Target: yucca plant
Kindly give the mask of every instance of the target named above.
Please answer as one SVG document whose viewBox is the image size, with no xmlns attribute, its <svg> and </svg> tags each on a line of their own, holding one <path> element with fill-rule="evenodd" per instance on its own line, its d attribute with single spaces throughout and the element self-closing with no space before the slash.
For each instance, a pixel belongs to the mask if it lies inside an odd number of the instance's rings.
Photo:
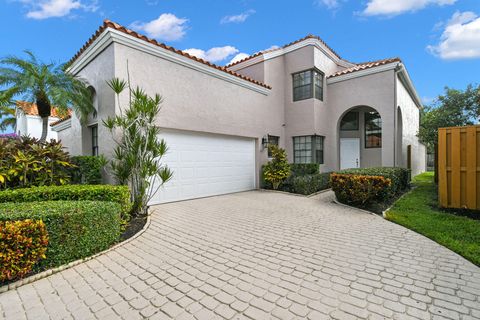
<svg viewBox="0 0 480 320">
<path fill-rule="evenodd" d="M 172 171 L 160 161 L 167 151 L 167 143 L 158 137 L 160 129 L 155 123 L 161 107 L 162 100 L 161 96 L 157 94 L 151 97 L 138 87 L 134 89 L 126 81 L 114 78 L 107 83 L 116 94 L 118 106 L 120 107 L 120 113 L 103 121 L 104 125 L 110 130 L 116 145 L 111 163 L 111 167 L 114 176 L 119 183 L 128 185 L 131 193 L 132 209 L 132 214 L 145 214 L 148 208 L 148 203 L 156 192 L 172 177 Z M 122 107 L 119 96 L 126 90 L 129 96 L 128 105 Z"/>
</svg>

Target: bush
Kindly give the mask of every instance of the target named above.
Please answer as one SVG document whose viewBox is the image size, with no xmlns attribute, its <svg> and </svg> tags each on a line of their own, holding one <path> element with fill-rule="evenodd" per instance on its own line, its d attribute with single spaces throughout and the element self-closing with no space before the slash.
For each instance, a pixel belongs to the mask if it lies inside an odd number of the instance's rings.
<svg viewBox="0 0 480 320">
<path fill-rule="evenodd" d="M 318 174 L 319 172 L 320 165 L 316 163 L 310 163 L 306 164 L 298 163 L 292 163 L 290 164 L 291 174 L 294 176 L 302 176 L 307 175 Z"/>
<path fill-rule="evenodd" d="M 100 184 L 102 180 L 101 170 L 107 163 L 106 159 L 102 156 L 75 156 L 71 157 L 71 161 L 76 167 L 69 170 L 69 174 L 71 178 L 71 184 L 88 184 L 93 185 Z"/>
<path fill-rule="evenodd" d="M 33 267 L 40 259 L 44 259 L 48 243 L 48 234 L 44 223 L 40 220 L 32 220 L 29 219 L 21 221 L 0 221 L 0 283 L 6 281 L 21 278 L 30 273 Z"/>
<path fill-rule="evenodd" d="M 298 194 L 309 195 L 320 191 L 329 188 L 330 178 L 330 173 L 318 173 L 316 174 L 311 174 L 299 176 L 294 176 L 288 181 L 282 186 L 282 190 Z"/>
<path fill-rule="evenodd" d="M 333 173 L 330 177 L 331 186 L 338 200 L 344 203 L 356 205 L 364 205 L 374 200 L 383 200 L 384 189 L 391 188 L 392 183 L 390 179 L 382 176 L 375 176 Z"/>
<path fill-rule="evenodd" d="M 64 185 L 66 186 L 34 187 L 0 191 L 0 203 L 9 202 L 26 202 L 45 201 L 68 200 L 73 200 L 77 201 L 81 200 L 100 201 L 107 201 L 119 203 L 123 214 L 128 214 L 131 207 L 130 202 L 130 194 L 127 186 L 99 185 Z"/>
<path fill-rule="evenodd" d="M 67 171 L 72 165 L 69 161 L 69 156 L 63 149 L 61 144 L 55 141 L 47 142 L 41 142 L 34 138 L 26 137 L 18 138 L 0 139 L 0 188 L 14 188 L 35 186 L 56 185 L 62 185 L 68 183 L 69 179 Z"/>
<path fill-rule="evenodd" d="M 272 160 L 265 164 L 262 169 L 263 179 L 268 183 L 270 183 L 274 190 L 277 190 L 280 185 L 284 180 L 290 176 L 290 166 L 287 161 L 287 156 L 285 150 L 275 145 L 270 145 L 269 150 L 272 155 Z"/>
<path fill-rule="evenodd" d="M 121 218 L 120 213 L 121 209 L 119 203 L 99 201 L 44 201 L 40 202 L 10 203 L 0 203 L 0 221 L 11 221 L 29 219 L 42 220 L 45 224 L 49 237 L 49 241 L 45 259 L 41 261 L 33 268 L 38 271 L 57 266 L 92 255 L 107 248 L 119 239 Z"/>
<path fill-rule="evenodd" d="M 409 187 L 411 173 L 409 169 L 404 168 L 392 167 L 378 167 L 374 168 L 364 168 L 348 169 L 337 172 L 343 174 L 365 175 L 370 176 L 381 176 L 387 179 L 391 179 L 391 186 L 383 191 L 383 198 L 386 199 L 391 198 L 405 190 Z"/>
</svg>

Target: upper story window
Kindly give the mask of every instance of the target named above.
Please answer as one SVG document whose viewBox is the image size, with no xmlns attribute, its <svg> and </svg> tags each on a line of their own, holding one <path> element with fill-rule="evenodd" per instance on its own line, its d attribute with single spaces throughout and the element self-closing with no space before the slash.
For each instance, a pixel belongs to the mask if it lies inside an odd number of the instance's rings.
<svg viewBox="0 0 480 320">
<path fill-rule="evenodd" d="M 278 146 L 279 144 L 279 138 L 278 136 L 268 135 L 268 145 L 274 145 Z M 270 158 L 272 157 L 270 149 L 268 149 L 268 157 Z"/>
<path fill-rule="evenodd" d="M 294 163 L 315 163 L 324 164 L 324 136 L 305 136 L 293 137 L 294 151 Z"/>
<path fill-rule="evenodd" d="M 382 121 L 379 112 L 365 112 L 365 148 L 380 148 L 382 145 Z"/>
<path fill-rule="evenodd" d="M 345 131 L 354 131 L 359 130 L 359 113 L 357 112 L 351 111 L 344 115 L 344 116 L 341 121 L 340 128 L 340 130 Z"/>
<path fill-rule="evenodd" d="M 315 97 L 317 99 L 323 101 L 323 86 L 324 74 L 316 69 L 312 69 L 293 74 L 293 101 L 298 101 Z"/>
</svg>

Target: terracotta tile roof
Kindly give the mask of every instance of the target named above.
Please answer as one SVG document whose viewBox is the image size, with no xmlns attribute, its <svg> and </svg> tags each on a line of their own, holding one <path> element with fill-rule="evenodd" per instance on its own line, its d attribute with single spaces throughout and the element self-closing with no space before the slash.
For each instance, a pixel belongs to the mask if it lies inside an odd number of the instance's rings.
<svg viewBox="0 0 480 320">
<path fill-rule="evenodd" d="M 318 40 L 324 45 L 339 59 L 343 60 L 334 50 L 323 41 L 320 37 L 313 35 L 310 34 L 302 38 L 287 44 L 279 48 L 276 48 L 268 50 L 263 50 L 243 59 L 230 64 L 226 66 L 227 68 L 246 61 L 251 59 L 269 52 L 272 52 L 281 49 L 283 49 L 306 40 L 309 39 L 316 39 Z"/>
<path fill-rule="evenodd" d="M 393 58 L 392 58 L 375 61 L 361 63 L 357 64 L 354 66 L 332 74 L 326 78 L 330 78 L 355 72 L 375 67 L 384 65 L 395 62 L 401 62 L 401 59 L 397 57 Z"/>
<path fill-rule="evenodd" d="M 229 70 L 225 67 L 219 66 L 211 63 L 207 61 L 196 57 L 180 50 L 174 48 L 163 43 L 158 42 L 134 31 L 127 28 L 109 20 L 104 20 L 103 25 L 99 27 L 92 37 L 87 41 L 68 63 L 68 66 L 75 61 L 102 33 L 102 32 L 108 28 L 111 28 L 124 33 L 142 40 L 162 48 L 183 56 L 213 68 L 224 72 L 266 88 L 271 90 L 271 87 L 263 83 L 248 77 Z"/>
<path fill-rule="evenodd" d="M 50 126 L 54 126 L 62 122 L 72 118 L 72 117 L 71 113 L 65 117 L 50 124 Z"/>
<path fill-rule="evenodd" d="M 27 115 L 32 115 L 37 116 L 39 115 L 36 103 L 32 103 L 24 101 L 16 101 L 16 104 L 18 108 L 22 109 L 23 112 Z M 51 117 L 54 117 L 62 119 L 71 115 L 71 110 L 66 111 L 68 112 L 60 112 L 58 108 L 53 107 L 51 110 Z"/>
</svg>

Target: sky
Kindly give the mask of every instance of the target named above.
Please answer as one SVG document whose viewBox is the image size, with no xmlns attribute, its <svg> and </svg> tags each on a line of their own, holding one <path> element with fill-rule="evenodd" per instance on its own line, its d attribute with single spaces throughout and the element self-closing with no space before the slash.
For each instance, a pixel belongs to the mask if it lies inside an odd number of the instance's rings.
<svg viewBox="0 0 480 320">
<path fill-rule="evenodd" d="M 223 65 L 262 50 L 286 44 L 310 34 L 318 35 L 343 58 L 353 62 L 361 62 L 400 56 L 406 66 L 421 98 L 425 104 L 431 103 L 435 97 L 442 93 L 445 86 L 462 89 L 470 83 L 478 83 L 480 72 L 480 0 L 278 0 L 274 1 L 260 0 L 137 0 L 133 1 L 89 0 L 0 0 L 0 56 L 11 55 L 22 56 L 25 49 L 31 50 L 43 61 L 66 62 L 74 55 L 102 23 L 103 19 L 109 19 L 167 44 L 218 64 Z"/>
</svg>

